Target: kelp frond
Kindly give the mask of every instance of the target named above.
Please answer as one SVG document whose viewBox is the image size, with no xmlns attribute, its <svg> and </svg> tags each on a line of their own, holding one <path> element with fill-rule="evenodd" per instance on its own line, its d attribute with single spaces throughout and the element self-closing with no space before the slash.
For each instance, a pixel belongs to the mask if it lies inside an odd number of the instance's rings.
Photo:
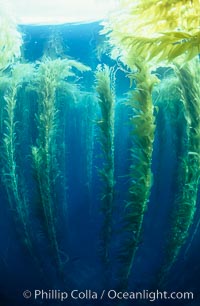
<svg viewBox="0 0 200 306">
<path fill-rule="evenodd" d="M 103 153 L 103 164 L 102 169 L 99 169 L 99 173 L 101 177 L 104 184 L 103 190 L 102 201 L 102 210 L 104 218 L 102 232 L 102 258 L 105 263 L 108 263 L 110 259 L 109 256 L 109 247 L 111 238 L 112 226 L 112 214 L 113 210 L 114 190 L 114 110 L 115 106 L 114 85 L 114 76 L 112 75 L 112 71 L 107 65 L 102 66 L 104 67 L 98 66 L 96 73 L 96 89 L 98 96 L 98 102 L 101 112 L 101 117 L 98 121 L 98 125 L 100 129 L 101 133 L 100 138 L 101 149 Z"/>
<path fill-rule="evenodd" d="M 21 53 L 20 49 L 22 44 L 22 39 L 21 34 L 18 30 L 17 27 L 17 23 L 14 17 L 13 18 L 13 13 L 11 9 L 8 5 L 8 4 L 3 1 L 0 1 L 0 70 L 3 70 L 7 68 L 13 62 L 15 58 L 20 57 Z"/>
<path fill-rule="evenodd" d="M 124 232 L 126 233 L 126 237 L 122 244 L 119 259 L 120 257 L 121 267 L 120 275 L 121 281 L 121 286 L 126 288 L 132 268 L 136 252 L 138 248 L 140 241 L 144 216 L 149 199 L 152 182 L 152 176 L 151 167 L 155 125 L 154 121 L 152 97 L 151 96 L 154 85 L 157 81 L 155 76 L 150 74 L 147 65 L 143 62 L 138 62 L 135 63 L 139 71 L 131 76 L 136 80 L 136 89 L 130 92 L 130 99 L 129 103 L 132 108 L 134 114 L 130 119 L 132 127 L 132 143 L 131 153 L 130 176 L 129 199 L 125 205 L 124 228 Z"/>
<path fill-rule="evenodd" d="M 160 274 L 160 283 L 162 284 L 180 253 L 181 247 L 185 244 L 189 230 L 193 222 L 196 206 L 198 192 L 200 172 L 199 170 L 200 164 L 200 123 L 199 119 L 200 107 L 200 101 L 199 78 L 200 72 L 199 59 L 194 59 L 191 63 L 183 66 L 175 65 L 175 71 L 179 81 L 181 89 L 182 102 L 184 107 L 185 117 L 187 124 L 187 128 L 188 140 L 186 153 L 181 158 L 181 162 L 178 168 L 178 188 L 174 205 L 174 209 L 172 213 L 172 221 L 171 228 L 165 253 L 166 255 Z M 184 138 L 183 140 L 183 146 L 185 145 Z"/>
<path fill-rule="evenodd" d="M 103 33 L 108 35 L 110 44 L 114 47 L 113 55 L 119 55 L 126 64 L 129 58 L 139 55 L 154 62 L 169 62 L 182 55 L 182 62 L 188 61 L 200 53 L 200 8 L 198 0 L 192 1 L 174 1 L 156 0 L 148 1 L 142 0 L 136 1 L 126 0 L 122 0 L 117 11 L 110 15 L 109 19 L 104 25 Z"/>
<path fill-rule="evenodd" d="M 200 53 L 200 31 L 192 35 L 186 32 L 171 31 L 173 32 L 168 32 L 162 33 L 157 37 L 150 38 L 138 37 L 129 36 L 124 38 L 122 44 L 126 45 L 130 53 L 135 55 L 139 54 L 145 58 L 150 61 L 160 62 L 164 62 L 169 63 L 175 59 L 181 56 L 182 61 L 188 61 Z"/>
<path fill-rule="evenodd" d="M 60 82 L 65 76 L 71 74 L 68 67 L 61 65 L 61 59 L 52 61 L 48 59 L 41 63 L 36 72 L 35 83 L 35 90 L 38 94 L 39 102 L 39 112 L 36 120 L 39 134 L 37 139 L 36 146 L 32 147 L 33 166 L 34 170 L 40 198 L 43 220 L 48 237 L 50 241 L 51 249 L 53 250 L 57 265 L 60 273 L 62 268 L 57 239 L 56 228 L 56 217 L 55 194 L 55 181 L 59 174 L 59 171 L 57 157 L 57 149 L 56 136 L 58 127 L 56 101 L 56 90 Z"/>
<path fill-rule="evenodd" d="M 66 61 L 69 63 L 67 64 L 71 67 L 74 67 L 75 68 L 81 72 L 84 72 L 89 71 L 92 69 L 88 66 L 84 65 L 84 64 L 79 62 L 75 60 L 70 59 Z"/>
<path fill-rule="evenodd" d="M 2 145 L 3 161 L 2 176 L 5 187 L 7 191 L 10 207 L 14 211 L 15 215 L 16 224 L 20 231 L 23 238 L 23 242 L 28 249 L 33 257 L 33 245 L 32 236 L 30 233 L 30 212 L 29 201 L 27 195 L 26 188 L 23 182 L 22 174 L 19 168 L 16 151 L 18 147 L 17 137 L 18 127 L 18 123 L 16 119 L 16 115 L 17 99 L 18 92 L 24 80 L 27 76 L 26 72 L 31 66 L 27 65 L 16 64 L 13 68 L 11 73 L 11 77 L 9 77 L 9 83 L 7 83 L 8 88 L 6 89 L 4 97 L 5 103 L 4 123 L 3 146 Z"/>
<path fill-rule="evenodd" d="M 57 232 L 57 217 L 58 213 L 57 200 L 57 191 L 56 186 L 61 177 L 60 169 L 58 159 L 58 148 L 59 118 L 58 120 L 59 106 L 57 100 L 57 93 L 58 89 L 67 86 L 66 78 L 75 76 L 75 72 L 71 71 L 75 68 L 83 72 L 90 69 L 84 65 L 73 60 L 63 59 L 58 59 L 52 60 L 48 58 L 44 58 L 43 61 L 38 63 L 38 66 L 35 72 L 35 80 L 32 86 L 32 90 L 36 91 L 38 98 L 38 113 L 36 116 L 36 120 L 38 132 L 38 136 L 36 140 L 36 144 L 32 147 L 33 166 L 39 194 L 42 214 L 42 220 L 50 243 L 51 249 L 54 255 L 59 273 L 62 273 L 63 267 L 60 255 L 60 251 L 58 243 Z"/>
</svg>

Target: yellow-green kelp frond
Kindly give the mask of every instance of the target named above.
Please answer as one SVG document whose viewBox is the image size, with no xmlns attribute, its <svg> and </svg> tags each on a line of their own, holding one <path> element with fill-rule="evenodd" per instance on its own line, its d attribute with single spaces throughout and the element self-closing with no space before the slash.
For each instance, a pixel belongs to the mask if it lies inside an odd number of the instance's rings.
<svg viewBox="0 0 200 306">
<path fill-rule="evenodd" d="M 9 79 L 8 87 L 5 91 L 4 100 L 5 107 L 4 118 L 4 132 L 3 136 L 2 157 L 3 161 L 2 168 L 2 177 L 7 193 L 10 206 L 13 211 L 14 211 L 17 224 L 18 227 L 21 232 L 22 240 L 25 245 L 28 249 L 32 256 L 32 240 L 30 232 L 30 221 L 29 216 L 30 212 L 29 201 L 27 195 L 26 189 L 22 175 L 22 173 L 19 168 L 16 153 L 18 147 L 17 136 L 18 123 L 16 117 L 17 98 L 18 92 L 23 82 L 24 78 L 28 77 L 26 72 L 30 70 L 29 65 L 17 64 L 13 66 L 12 73 Z"/>
<path fill-rule="evenodd" d="M 112 70 L 108 66 L 104 65 L 105 66 L 98 66 L 96 73 L 96 90 L 98 94 L 98 103 L 100 107 L 101 113 L 101 117 L 98 122 L 99 127 L 101 132 L 100 138 L 101 150 L 103 154 L 103 164 L 102 169 L 98 169 L 104 184 L 102 198 L 101 197 L 102 205 L 101 209 L 103 213 L 104 218 L 102 232 L 102 249 L 101 249 L 103 261 L 107 264 L 109 261 L 109 247 L 111 238 L 112 228 L 112 214 L 113 210 L 114 190 L 114 111 L 115 105 L 114 82 L 114 75 Z"/>
<path fill-rule="evenodd" d="M 154 84 L 157 82 L 157 78 L 153 75 L 149 73 L 149 69 L 145 62 L 137 62 L 138 72 L 134 75 L 131 76 L 135 78 L 136 84 L 136 89 L 130 92 L 130 105 L 133 111 L 133 115 L 130 119 L 132 127 L 132 144 L 131 153 L 130 176 L 129 199 L 125 204 L 124 229 L 126 237 L 122 244 L 119 257 L 121 264 L 120 276 L 121 280 L 121 286 L 125 288 L 128 284 L 128 281 L 132 268 L 136 252 L 140 243 L 144 215 L 147 208 L 147 204 L 149 200 L 150 192 L 152 184 L 152 174 L 151 169 L 153 146 L 154 139 L 155 121 L 153 113 L 154 109 L 151 96 Z"/>
<path fill-rule="evenodd" d="M 178 171 L 178 189 L 174 205 L 174 210 L 172 213 L 172 224 L 165 253 L 166 255 L 165 261 L 161 270 L 160 277 L 161 277 L 160 284 L 165 280 L 166 276 L 179 255 L 181 248 L 185 243 L 188 236 L 189 230 L 192 224 L 196 208 L 196 204 L 198 191 L 200 172 L 200 122 L 199 118 L 200 110 L 200 91 L 199 87 L 200 77 L 200 67 L 198 58 L 189 63 L 184 66 L 176 66 L 175 71 L 179 80 L 181 88 L 182 100 L 185 111 L 185 117 L 187 121 L 187 128 L 188 138 L 187 151 L 184 156 L 180 157 L 181 161 Z"/>
<path fill-rule="evenodd" d="M 127 34 L 136 33 L 137 36 L 143 35 L 152 37 L 156 33 L 177 30 L 179 29 L 185 31 L 193 31 L 199 28 L 200 24 L 199 18 L 200 14 L 199 0 L 187 1 L 189 0 L 160 0 L 148 0 L 150 1 L 142 0 L 138 0 L 134 1 L 128 0 L 121 0 L 119 3 L 118 10 L 109 16 L 114 22 L 119 21 L 123 28 Z"/>
<path fill-rule="evenodd" d="M 22 39 L 21 34 L 18 30 L 17 28 L 17 24 L 15 19 L 11 8 L 4 2 L 6 1 L 0 1 L 0 70 L 7 68 L 9 64 L 13 62 L 15 58 L 20 57 L 21 53 L 20 49 L 22 44 Z"/>
<path fill-rule="evenodd" d="M 152 38 L 145 37 L 139 36 L 141 37 L 128 36 L 123 39 L 123 45 L 127 47 L 128 53 L 137 55 L 139 54 L 145 58 L 150 61 L 169 63 L 178 57 L 183 61 L 188 61 L 200 53 L 200 30 L 193 35 L 189 34 L 191 33 L 176 31 L 170 31 L 172 32 L 161 33 L 158 37 Z M 183 56 L 180 58 L 181 54 Z"/>
<path fill-rule="evenodd" d="M 105 27 L 102 33 L 107 33 L 111 44 L 114 48 L 113 55 L 120 54 L 125 62 L 130 57 L 139 55 L 150 60 L 157 62 L 163 61 L 166 62 L 173 60 L 183 54 L 183 62 L 191 59 L 195 56 L 200 53 L 200 4 L 199 0 L 193 1 L 179 1 L 153 0 L 149 1 L 141 0 L 136 1 L 128 0 L 122 0 L 117 11 L 110 16 L 109 20 L 105 23 Z"/>
</svg>

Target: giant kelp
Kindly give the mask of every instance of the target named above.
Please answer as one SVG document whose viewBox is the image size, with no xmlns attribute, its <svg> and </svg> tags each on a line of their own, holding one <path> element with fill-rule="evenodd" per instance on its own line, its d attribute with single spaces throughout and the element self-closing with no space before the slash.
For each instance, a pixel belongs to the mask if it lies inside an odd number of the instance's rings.
<svg viewBox="0 0 200 306">
<path fill-rule="evenodd" d="M 131 91 L 129 101 L 133 114 L 130 120 L 132 127 L 132 145 L 131 150 L 130 175 L 129 200 L 125 203 L 124 229 L 126 237 L 122 244 L 120 252 L 120 259 L 122 267 L 120 272 L 121 284 L 122 287 L 126 287 L 132 268 L 136 252 L 139 246 L 141 237 L 144 215 L 147 208 L 147 204 L 149 200 L 150 192 L 152 184 L 152 174 L 151 169 L 154 135 L 155 126 L 154 119 L 154 109 L 151 96 L 154 84 L 157 82 L 156 76 L 149 73 L 148 66 L 146 63 L 137 61 L 135 64 L 137 68 L 137 72 L 131 76 L 136 82 L 136 89 Z"/>
<path fill-rule="evenodd" d="M 110 15 L 108 22 L 106 22 L 103 33 L 108 33 L 110 43 L 115 46 L 114 53 L 117 52 L 118 55 L 122 56 L 127 63 L 133 54 L 143 56 L 149 60 L 153 60 L 157 62 L 163 61 L 166 62 L 173 60 L 183 54 L 183 60 L 189 60 L 199 53 L 200 45 L 200 33 L 199 29 L 200 23 L 199 19 L 200 11 L 199 1 L 182 1 L 178 0 L 174 1 L 168 1 L 164 0 L 160 1 L 156 0 L 147 1 L 143 0 L 138 1 L 122 0 L 117 11 Z"/>
<path fill-rule="evenodd" d="M 30 228 L 30 207 L 26 189 L 17 159 L 17 155 L 16 152 L 19 146 L 17 138 L 18 122 L 16 117 L 17 99 L 19 90 L 23 83 L 25 78 L 27 82 L 32 74 L 32 65 L 27 64 L 23 64 L 17 63 L 12 69 L 10 77 L 7 77 L 7 88 L 5 88 L 4 100 L 5 100 L 4 124 L 4 128 L 2 152 L 3 163 L 2 164 L 2 178 L 6 189 L 11 210 L 14 212 L 14 218 L 16 222 L 18 230 L 23 237 L 22 241 L 32 255 L 33 255 L 33 242 L 31 233 Z"/>
<path fill-rule="evenodd" d="M 85 71 L 90 69 L 88 67 L 74 60 L 62 59 L 51 60 L 46 58 L 39 65 L 36 71 L 34 89 L 38 95 L 38 115 L 36 116 L 36 120 L 38 131 L 38 136 L 36 141 L 36 145 L 32 146 L 33 168 L 34 168 L 36 180 L 38 188 L 43 222 L 49 239 L 52 251 L 53 251 L 59 272 L 62 272 L 61 251 L 58 244 L 57 233 L 57 213 L 58 209 L 57 204 L 57 195 L 56 184 L 61 177 L 58 159 L 58 145 L 57 141 L 59 121 L 58 117 L 59 107 L 56 97 L 57 90 L 58 88 L 67 86 L 67 82 L 64 81 L 70 76 L 74 76 L 72 69 L 74 67 L 80 71 Z"/>
<path fill-rule="evenodd" d="M 166 250 L 166 256 L 160 274 L 161 279 L 160 282 L 162 283 L 170 269 L 176 260 L 180 252 L 181 248 L 185 243 L 190 228 L 193 222 L 197 199 L 200 173 L 199 169 L 200 161 L 200 134 L 199 136 L 200 126 L 199 116 L 200 110 L 199 72 L 200 74 L 199 65 L 199 59 L 194 59 L 193 61 L 183 66 L 176 64 L 175 69 L 176 74 L 180 83 L 181 93 L 181 98 L 184 108 L 185 117 L 187 124 L 187 143 L 184 138 L 182 146 L 186 147 L 186 152 L 180 158 L 180 163 L 178 167 L 178 189 L 176 195 L 173 212 L 172 213 L 172 222 L 167 245 Z"/>
<path fill-rule="evenodd" d="M 87 206 L 88 204 L 90 219 L 92 216 L 94 206 L 92 202 L 93 178 L 94 172 L 93 174 L 94 164 L 94 149 L 95 145 L 97 113 L 98 105 L 97 100 L 93 93 L 87 92 L 83 92 L 80 94 L 79 101 L 77 106 L 80 112 L 80 117 L 81 137 L 80 135 L 83 153 L 81 157 L 81 161 L 84 180 L 85 195 L 87 199 Z"/>
<path fill-rule="evenodd" d="M 184 105 L 182 104 L 180 84 L 172 69 L 171 68 L 155 89 L 154 94 L 154 104 L 157 111 L 156 114 L 156 120 L 155 147 L 154 152 L 155 160 L 154 165 L 155 177 L 156 177 L 154 186 L 155 204 L 156 202 L 154 214 L 155 218 L 161 214 L 165 208 L 164 205 L 159 205 L 163 198 L 163 194 L 170 194 L 170 198 L 174 199 L 175 187 L 177 184 L 177 167 L 179 164 L 181 158 L 185 153 L 185 149 L 188 139 L 188 128 Z M 166 206 L 165 216 L 167 216 L 170 209 L 170 205 Z M 169 166 L 166 162 L 166 160 L 172 159 Z M 170 203 L 169 199 L 166 197 L 167 202 Z M 162 173 L 166 173 L 163 177 Z"/>
<path fill-rule="evenodd" d="M 152 182 L 151 166 L 155 126 L 154 121 L 152 96 L 151 96 L 154 84 L 157 82 L 157 78 L 150 73 L 149 65 L 145 59 L 146 54 L 141 53 L 137 44 L 135 49 L 126 44 L 126 30 L 131 29 L 132 34 L 134 32 L 131 26 L 134 12 L 131 8 L 131 0 L 127 6 L 127 1 L 124 9 L 121 7 L 119 11 L 110 16 L 107 24 L 102 33 L 108 32 L 109 42 L 113 47 L 113 55 L 116 51 L 117 56 L 127 65 L 130 70 L 128 74 L 132 85 L 134 79 L 136 83 L 136 90 L 131 91 L 130 104 L 134 113 L 131 119 L 133 130 L 132 136 L 133 146 L 131 149 L 131 156 L 130 175 L 131 183 L 129 189 L 129 199 L 125 207 L 124 226 L 124 230 L 126 237 L 122 244 L 120 252 L 121 269 L 120 274 L 121 287 L 127 287 L 129 278 L 135 257 L 136 252 L 140 243 L 144 214 L 146 210 L 149 199 Z M 134 21 L 137 25 L 137 19 L 134 18 Z M 130 12 L 131 18 L 127 16 Z"/>
<path fill-rule="evenodd" d="M 102 180 L 104 184 L 102 197 L 101 199 L 102 205 L 101 209 L 103 213 L 104 217 L 102 233 L 102 257 L 104 262 L 108 263 L 110 259 L 109 256 L 109 247 L 111 238 L 112 228 L 112 215 L 113 211 L 114 191 L 114 111 L 115 107 L 114 88 L 114 76 L 112 71 L 109 67 L 105 65 L 104 67 L 99 66 L 96 72 L 96 90 L 98 94 L 98 102 L 100 107 L 101 113 L 101 117 L 98 121 L 98 126 L 100 127 L 101 133 L 100 139 L 102 155 L 103 155 L 103 167 L 99 170 Z"/>
<path fill-rule="evenodd" d="M 188 131 L 190 135 L 189 137 L 188 154 L 181 160 L 181 164 L 179 170 L 179 193 L 176 199 L 175 209 L 172 214 L 173 216 L 173 224 L 171 228 L 172 239 L 169 238 L 169 245 L 167 248 L 167 258 L 161 274 L 169 270 L 176 259 L 182 245 L 186 239 L 188 230 L 192 222 L 195 209 L 197 190 L 198 173 L 195 167 L 198 169 L 198 145 L 199 141 L 198 132 L 198 117 L 197 113 L 198 107 L 198 92 L 197 87 L 192 78 L 192 70 L 190 77 L 189 66 L 182 67 L 183 63 L 189 61 L 199 53 L 200 45 L 200 34 L 199 30 L 200 20 L 199 1 L 182 1 L 178 0 L 172 1 L 161 1 L 155 0 L 149 1 L 141 0 L 137 1 L 125 0 L 121 0 L 117 10 L 109 16 L 108 21 L 104 23 L 104 28 L 102 33 L 107 35 L 109 44 L 113 47 L 112 52 L 113 58 L 118 58 L 131 69 L 129 76 L 132 80 L 135 70 L 143 71 L 138 67 L 138 63 L 147 62 L 150 70 L 158 68 L 161 63 L 165 65 L 171 65 L 176 59 L 179 62 L 174 63 L 178 72 L 182 88 L 182 94 L 185 105 L 186 112 L 185 117 L 195 128 L 191 127 Z M 124 279 L 127 280 L 136 248 L 141 227 L 143 216 L 143 209 L 139 214 L 133 212 L 132 216 L 136 217 L 137 223 L 129 218 L 130 228 L 130 232 L 132 236 L 127 243 L 126 251 L 122 253 L 123 262 L 127 262 L 124 268 Z M 146 139 L 140 138 L 143 140 L 139 145 L 141 154 L 138 154 L 136 147 L 132 152 L 135 159 L 139 156 L 140 163 L 138 167 L 140 172 L 136 171 L 134 164 L 133 169 L 136 176 L 133 180 L 134 189 L 129 192 L 133 194 L 134 203 L 143 203 L 147 202 L 148 198 L 143 190 L 143 197 L 141 201 L 137 201 L 137 197 L 141 194 L 139 177 L 142 173 L 145 174 L 150 162 L 146 163 L 140 162 L 145 158 L 151 154 L 144 154 L 147 144 Z M 151 131 L 151 127 L 147 129 L 146 121 L 141 121 L 143 115 L 148 115 L 147 119 L 151 118 L 148 114 L 148 108 L 142 109 L 143 105 L 141 102 L 136 108 L 137 112 L 132 121 L 138 134 Z M 146 89 L 148 89 L 148 79 L 144 78 L 139 87 L 139 92 L 141 96 L 145 100 Z M 146 180 L 142 180 L 147 192 L 150 181 L 147 174 Z M 147 148 L 152 150 L 152 144 L 153 138 L 148 138 L 152 141 Z M 140 129 L 136 126 L 139 122 Z M 192 199 L 189 204 L 189 197 Z M 189 87 L 186 80 L 188 78 Z M 139 209 L 135 204 L 135 209 Z M 131 206 L 128 202 L 127 207 Z M 148 104 L 152 106 L 152 102 Z"/>
<path fill-rule="evenodd" d="M 129 104 L 132 106 L 133 115 L 130 120 L 133 128 L 132 137 L 133 145 L 131 149 L 130 179 L 131 183 L 129 189 L 129 199 L 125 206 L 124 226 L 123 229 L 125 236 L 121 246 L 120 255 L 121 266 L 120 273 L 120 287 L 127 287 L 135 256 L 141 237 L 144 214 L 146 210 L 149 199 L 152 182 L 152 177 L 151 168 L 155 126 L 153 110 L 152 92 L 154 84 L 158 81 L 155 75 L 150 73 L 150 69 L 144 54 L 139 49 L 137 44 L 135 49 L 126 44 L 126 29 L 131 29 L 132 22 L 127 17 L 127 12 L 134 13 L 129 5 L 127 10 L 120 10 L 111 16 L 106 27 L 104 27 L 103 33 L 108 32 L 109 42 L 113 47 L 113 55 L 117 50 L 117 55 L 128 67 L 130 71 L 127 75 L 130 79 L 131 87 L 133 84 L 133 79 L 136 83 L 136 90 L 131 91 Z M 134 19 L 137 25 L 137 20 Z"/>
<path fill-rule="evenodd" d="M 20 50 L 22 43 L 22 39 L 21 34 L 18 30 L 17 27 L 17 23 L 7 3 L 6 3 L 2 1 L 0 3 L 0 70 L 4 70 L 5 69 L 13 62 L 15 58 L 19 57 L 21 54 L 21 50 Z"/>
</svg>

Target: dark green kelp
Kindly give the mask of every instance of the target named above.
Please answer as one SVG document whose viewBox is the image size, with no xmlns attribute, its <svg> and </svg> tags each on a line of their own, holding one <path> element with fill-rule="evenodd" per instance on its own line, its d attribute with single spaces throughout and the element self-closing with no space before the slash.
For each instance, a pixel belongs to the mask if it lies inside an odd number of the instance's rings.
<svg viewBox="0 0 200 306">
<path fill-rule="evenodd" d="M 18 63 L 12 67 L 11 75 L 4 80 L 7 84 L 5 88 L 4 101 L 5 108 L 4 117 L 4 128 L 2 152 L 2 157 L 3 161 L 2 166 L 2 177 L 4 185 L 6 189 L 11 210 L 13 211 L 16 224 L 24 245 L 25 245 L 31 254 L 33 256 L 33 238 L 30 226 L 30 212 L 31 210 L 22 171 L 20 169 L 17 156 L 18 156 L 17 151 L 19 147 L 17 136 L 19 132 L 19 123 L 17 120 L 16 112 L 18 99 L 18 93 L 24 81 L 30 78 L 33 72 L 32 65 Z"/>
<path fill-rule="evenodd" d="M 157 126 L 155 138 L 156 138 L 156 143 L 154 152 L 155 156 L 154 171 L 155 176 L 154 193 L 156 198 L 155 205 L 155 217 L 163 213 L 163 205 L 159 205 L 163 200 L 163 193 L 170 194 L 170 198 L 173 198 L 176 184 L 177 167 L 180 161 L 180 157 L 185 153 L 185 145 L 188 140 L 187 130 L 188 132 L 187 120 L 185 116 L 184 106 L 181 100 L 181 95 L 180 84 L 172 69 L 168 69 L 165 73 L 165 76 L 155 89 L 154 94 L 154 105 L 157 110 L 156 119 L 156 126 Z M 165 213 L 167 214 L 171 207 L 167 204 Z M 169 166 L 165 162 L 170 158 L 172 161 Z M 165 175 L 161 175 L 164 171 Z"/>
<path fill-rule="evenodd" d="M 163 284 L 171 268 L 176 261 L 182 247 L 185 243 L 188 236 L 189 230 L 193 222 L 197 199 L 200 173 L 199 169 L 200 163 L 200 122 L 199 118 L 200 108 L 199 73 L 199 60 L 195 59 L 189 63 L 181 66 L 177 64 L 175 66 L 175 72 L 178 78 L 181 92 L 181 99 L 180 103 L 183 103 L 183 107 L 187 124 L 187 142 L 183 137 L 182 141 L 185 148 L 185 153 L 180 157 L 180 161 L 177 172 L 177 189 L 174 206 L 172 213 L 172 221 L 165 253 L 166 254 L 162 268 L 160 272 L 160 284 Z"/>
<path fill-rule="evenodd" d="M 53 251 L 59 273 L 62 273 L 63 265 L 62 267 L 61 252 L 58 242 L 57 219 L 59 207 L 57 201 L 58 191 L 56 187 L 61 178 L 60 169 L 58 158 L 59 151 L 58 145 L 59 121 L 58 115 L 59 113 L 59 105 L 57 99 L 57 89 L 67 86 L 66 79 L 70 76 L 74 76 L 73 67 L 81 71 L 86 71 L 90 69 L 82 64 L 73 60 L 63 59 L 64 60 L 58 59 L 53 60 L 45 59 L 39 65 L 36 71 L 34 89 L 38 95 L 38 113 L 36 116 L 36 120 L 38 131 L 38 136 L 36 141 L 36 145 L 32 147 L 33 166 L 39 193 L 40 208 L 43 221 L 52 251 Z"/>
<path fill-rule="evenodd" d="M 114 76 L 111 69 L 107 65 L 103 66 L 104 67 L 99 66 L 96 72 L 96 90 L 98 94 L 98 103 L 100 107 L 101 112 L 101 116 L 98 121 L 98 125 L 101 131 L 100 138 L 101 150 L 103 158 L 103 165 L 101 169 L 99 169 L 99 173 L 102 179 L 104 185 L 101 200 L 102 205 L 101 208 L 104 217 L 101 236 L 101 247 L 102 257 L 103 261 L 107 264 L 110 260 L 109 255 L 109 248 L 111 239 L 112 227 L 113 199 L 114 201 L 114 109 L 115 105 L 114 86 Z"/>
</svg>

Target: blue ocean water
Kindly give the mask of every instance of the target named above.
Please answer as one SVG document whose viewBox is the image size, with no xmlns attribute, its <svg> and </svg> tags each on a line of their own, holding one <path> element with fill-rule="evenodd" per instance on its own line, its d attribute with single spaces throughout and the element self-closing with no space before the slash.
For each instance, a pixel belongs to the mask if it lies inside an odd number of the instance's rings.
<svg viewBox="0 0 200 306">
<path fill-rule="evenodd" d="M 40 205 L 31 156 L 31 146 L 37 143 L 38 132 L 36 116 L 38 108 L 36 94 L 30 93 L 24 98 L 22 90 L 19 95 L 16 113 L 17 129 L 16 164 L 23 179 L 21 186 L 25 183 L 30 206 L 29 222 L 35 242 L 35 253 L 32 258 L 23 243 L 23 232 L 18 228 L 19 220 L 12 217 L 15 213 L 8 204 L 8 197 L 5 186 L 1 185 L 0 256 L 0 306 L 45 305 L 152 305 L 198 305 L 199 295 L 199 229 L 191 242 L 191 238 L 198 221 L 199 209 L 197 209 L 193 226 L 190 230 L 187 240 L 161 289 L 156 283 L 156 277 L 166 251 L 167 235 L 169 229 L 177 186 L 177 170 L 182 149 L 180 140 L 184 129 L 184 121 L 178 120 L 174 122 L 171 114 L 166 112 L 165 105 L 159 105 L 159 110 L 156 115 L 156 129 L 152 165 L 153 179 L 151 193 L 144 219 L 140 242 L 129 279 L 129 284 L 125 291 L 129 292 L 146 290 L 151 291 L 162 290 L 180 292 L 189 291 L 194 292 L 195 302 L 186 300 L 154 301 L 145 300 L 141 301 L 113 299 L 94 300 L 89 298 L 77 299 L 69 298 L 63 302 L 59 299 L 43 298 L 34 299 L 34 290 L 43 290 L 49 293 L 55 290 L 70 292 L 74 290 L 81 292 L 88 290 L 95 292 L 100 296 L 103 290 L 120 290 L 118 286 L 121 264 L 119 260 L 119 250 L 124 238 L 123 217 L 130 184 L 129 170 L 131 162 L 132 130 L 130 123 L 131 109 L 126 104 L 130 87 L 130 83 L 125 70 L 119 63 L 111 59 L 105 45 L 105 37 L 98 34 L 102 26 L 98 23 L 76 24 L 53 26 L 21 26 L 24 42 L 23 52 L 24 62 L 39 64 L 44 54 L 51 59 L 62 58 L 72 58 L 88 66 L 92 69 L 84 73 L 77 73 L 77 79 L 71 83 L 77 85 L 71 92 L 70 84 L 66 83 L 66 91 L 69 91 L 68 100 L 61 96 L 57 97 L 60 102 L 57 117 L 58 122 L 57 153 L 61 180 L 56 185 L 57 192 L 55 196 L 57 236 L 62 267 L 62 273 L 58 273 L 52 249 L 47 240 L 45 232 L 41 224 L 40 213 L 36 207 Z M 101 204 L 103 185 L 99 172 L 104 164 L 100 141 L 101 133 L 97 123 L 101 116 L 97 101 L 95 71 L 98 64 L 106 64 L 115 70 L 115 130 L 114 145 L 115 177 L 111 240 L 109 263 L 105 265 L 101 259 L 101 234 L 103 219 Z M 166 77 L 167 72 L 164 67 L 156 72 L 161 81 Z M 32 293 L 32 298 L 24 298 L 23 293 L 26 289 Z M 4 132 L 1 127 L 2 138 Z"/>
</svg>

